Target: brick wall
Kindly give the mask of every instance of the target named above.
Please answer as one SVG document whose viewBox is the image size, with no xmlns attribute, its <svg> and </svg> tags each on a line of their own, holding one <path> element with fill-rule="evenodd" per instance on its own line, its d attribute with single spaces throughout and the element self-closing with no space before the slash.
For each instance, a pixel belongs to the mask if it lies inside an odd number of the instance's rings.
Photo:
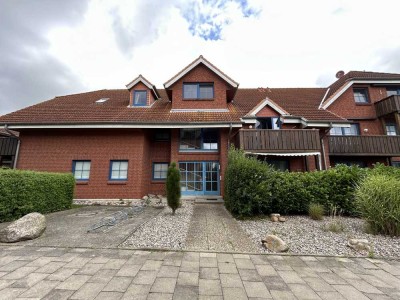
<svg viewBox="0 0 400 300">
<path fill-rule="evenodd" d="M 268 106 L 266 106 L 260 110 L 256 115 L 258 117 L 278 117 L 279 115 L 279 113 L 278 113 L 270 107 Z"/>
<path fill-rule="evenodd" d="M 21 143 L 18 164 L 17 168 L 31 170 L 57 172 L 72 172 L 72 160 L 91 160 L 90 180 L 86 183 L 76 185 L 75 198 L 80 199 L 117 199 L 122 198 L 126 199 L 139 198 L 143 197 L 149 168 L 144 161 L 144 154 L 149 152 L 145 146 L 145 135 L 142 130 L 77 130 L 41 130 L 21 131 Z M 124 182 L 113 182 L 109 181 L 110 160 L 129 160 L 128 180 Z"/>
<path fill-rule="evenodd" d="M 227 97 L 226 93 L 229 88 L 226 82 L 202 64 L 200 64 L 171 86 L 172 94 L 172 108 L 175 109 L 217 109 L 222 109 L 227 108 Z M 214 99 L 210 100 L 183 100 L 183 82 L 201 82 L 205 83 L 214 82 Z"/>
<path fill-rule="evenodd" d="M 151 90 L 145 85 L 141 82 L 139 82 L 129 90 L 130 94 L 130 101 L 129 105 L 133 107 L 133 103 L 134 91 L 141 91 L 146 90 L 147 92 L 147 104 L 148 106 L 154 103 L 155 99 Z"/>
</svg>

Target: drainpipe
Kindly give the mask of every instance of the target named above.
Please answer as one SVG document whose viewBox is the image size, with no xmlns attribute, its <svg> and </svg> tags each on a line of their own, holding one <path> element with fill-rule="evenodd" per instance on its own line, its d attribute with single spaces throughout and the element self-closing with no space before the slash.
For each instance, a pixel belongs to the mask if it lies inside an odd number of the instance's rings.
<svg viewBox="0 0 400 300">
<path fill-rule="evenodd" d="M 14 155 L 13 169 L 16 169 L 18 157 L 19 155 L 20 143 L 20 139 L 18 139 L 18 142 L 15 157 Z"/>
<path fill-rule="evenodd" d="M 232 130 L 232 123 L 228 124 L 230 125 L 229 129 L 228 138 L 228 146 L 227 144 L 228 148 L 228 152 L 230 148 L 230 142 Z"/>
</svg>

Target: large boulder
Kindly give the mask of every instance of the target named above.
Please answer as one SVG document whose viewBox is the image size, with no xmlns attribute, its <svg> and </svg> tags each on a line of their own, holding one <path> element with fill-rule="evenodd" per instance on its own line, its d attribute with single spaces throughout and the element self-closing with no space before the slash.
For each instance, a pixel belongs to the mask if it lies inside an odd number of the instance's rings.
<svg viewBox="0 0 400 300">
<path fill-rule="evenodd" d="M 262 241 L 263 246 L 272 251 L 277 252 L 285 252 L 289 250 L 289 249 L 286 243 L 276 235 L 267 235 L 265 239 L 263 240 Z"/>
<path fill-rule="evenodd" d="M 46 221 L 45 216 L 39 213 L 34 212 L 26 215 L 10 224 L 10 225 L 0 231 L 0 242 L 8 243 L 12 243 L 20 241 L 34 239 L 38 237 L 45 231 L 46 227 Z"/>
<path fill-rule="evenodd" d="M 348 242 L 348 246 L 353 249 L 357 251 L 370 251 L 371 249 L 371 247 L 369 241 L 365 239 L 349 239 Z"/>
</svg>

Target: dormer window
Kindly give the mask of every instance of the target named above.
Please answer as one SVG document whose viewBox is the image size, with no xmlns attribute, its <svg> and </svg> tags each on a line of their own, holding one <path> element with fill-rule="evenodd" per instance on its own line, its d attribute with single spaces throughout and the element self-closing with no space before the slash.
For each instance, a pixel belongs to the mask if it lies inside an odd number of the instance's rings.
<svg viewBox="0 0 400 300">
<path fill-rule="evenodd" d="M 136 90 L 134 91 L 133 100 L 134 100 L 133 103 L 134 106 L 146 106 L 147 104 L 147 91 L 143 90 Z"/>
<path fill-rule="evenodd" d="M 212 83 L 184 83 L 183 86 L 183 99 L 187 99 L 191 100 L 192 99 L 213 99 L 214 97 L 214 84 Z"/>
<path fill-rule="evenodd" d="M 369 103 L 368 92 L 367 88 L 354 88 L 353 90 L 354 94 L 354 98 L 356 103 L 361 103 L 361 104 L 365 103 Z"/>
</svg>

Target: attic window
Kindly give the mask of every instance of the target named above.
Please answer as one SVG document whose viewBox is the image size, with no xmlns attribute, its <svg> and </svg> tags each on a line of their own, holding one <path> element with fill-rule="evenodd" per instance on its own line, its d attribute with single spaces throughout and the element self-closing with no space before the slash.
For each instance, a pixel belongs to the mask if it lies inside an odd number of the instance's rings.
<svg viewBox="0 0 400 300">
<path fill-rule="evenodd" d="M 108 98 L 102 98 L 98 100 L 97 99 L 96 103 L 101 104 L 107 101 L 108 100 L 110 99 Z"/>
</svg>

